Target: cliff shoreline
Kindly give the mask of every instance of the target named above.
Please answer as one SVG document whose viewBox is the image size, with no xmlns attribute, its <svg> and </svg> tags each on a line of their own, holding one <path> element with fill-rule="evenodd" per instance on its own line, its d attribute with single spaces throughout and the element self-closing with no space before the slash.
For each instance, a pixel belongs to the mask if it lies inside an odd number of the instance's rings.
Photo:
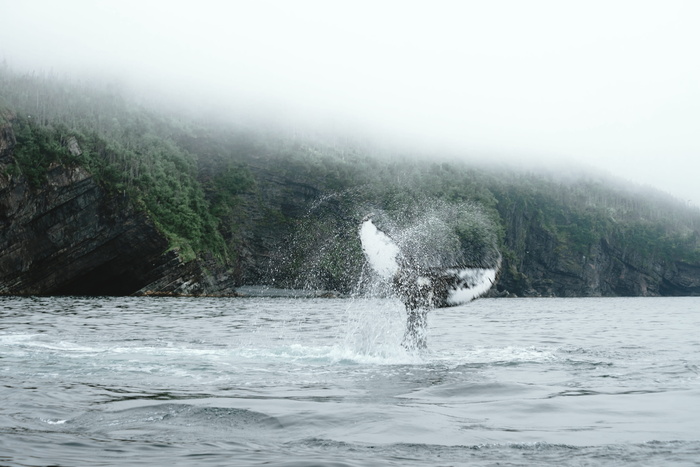
<svg viewBox="0 0 700 467">
<path fill-rule="evenodd" d="M 145 210 L 137 207 L 127 194 L 108 190 L 85 166 L 55 162 L 48 165 L 43 183 L 35 187 L 26 176 L 14 169 L 16 144 L 11 114 L 6 114 L 0 125 L 0 295 L 133 295 L 156 296 L 239 296 L 238 286 L 264 284 L 334 290 L 331 296 L 342 296 L 356 280 L 362 265 L 352 264 L 345 276 L 339 275 L 337 261 L 344 261 L 343 256 L 333 264 L 326 258 L 285 258 L 299 243 L 307 227 L 337 229 L 309 239 L 306 254 L 330 238 L 353 245 L 354 212 L 344 202 L 331 199 L 310 217 L 323 217 L 325 223 L 308 224 L 309 214 L 330 193 L 300 172 L 286 173 L 268 162 L 250 163 L 246 169 L 252 178 L 252 187 L 235 194 L 238 211 L 220 224 L 231 258 L 222 258 L 200 251 L 193 260 L 184 256 Z M 613 236 L 602 236 L 582 252 L 570 249 L 542 221 L 534 207 L 510 207 L 502 196 L 495 205 L 503 228 L 503 247 L 507 250 L 500 279 L 489 295 L 493 297 L 527 296 L 657 296 L 700 295 L 700 265 L 679 260 L 670 262 L 637 254 Z M 75 139 L 64 142 L 67 150 L 77 154 L 81 149 Z M 302 274 L 315 274 L 314 282 L 299 280 Z M 211 203 L 218 194 L 212 189 L 208 196 Z M 307 266 L 295 263 L 308 260 Z"/>
</svg>

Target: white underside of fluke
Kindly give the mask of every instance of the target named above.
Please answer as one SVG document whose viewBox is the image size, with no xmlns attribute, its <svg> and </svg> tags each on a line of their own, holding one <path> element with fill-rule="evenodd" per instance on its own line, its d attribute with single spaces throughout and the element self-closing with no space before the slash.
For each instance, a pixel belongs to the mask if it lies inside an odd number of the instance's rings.
<svg viewBox="0 0 700 467">
<path fill-rule="evenodd" d="M 447 300 L 448 304 L 454 306 L 466 303 L 480 297 L 488 292 L 493 285 L 497 274 L 497 269 L 471 268 L 466 268 L 462 269 L 453 269 L 445 270 L 446 274 L 456 274 L 460 279 L 459 285 L 449 290 Z"/>
<path fill-rule="evenodd" d="M 399 271 L 399 266 L 398 259 L 400 254 L 400 250 L 397 244 L 389 237 L 381 231 L 376 228 L 371 219 L 367 219 L 362 224 L 360 230 L 360 237 L 363 250 L 370 265 L 375 272 L 383 278 L 389 280 Z"/>
</svg>

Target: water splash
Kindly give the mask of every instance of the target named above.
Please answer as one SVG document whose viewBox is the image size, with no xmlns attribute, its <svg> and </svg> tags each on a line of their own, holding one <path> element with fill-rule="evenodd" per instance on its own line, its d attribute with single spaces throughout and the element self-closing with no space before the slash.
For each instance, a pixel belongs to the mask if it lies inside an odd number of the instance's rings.
<svg viewBox="0 0 700 467">
<path fill-rule="evenodd" d="M 379 279 L 388 283 L 392 292 L 402 300 L 407 312 L 406 327 L 402 345 L 409 350 L 427 348 L 427 323 L 429 310 L 463 304 L 483 295 L 494 285 L 500 265 L 500 253 L 494 266 L 486 268 L 474 267 L 468 264 L 468 250 L 464 245 L 463 233 L 465 221 L 459 218 L 465 213 L 443 204 L 441 210 L 433 209 L 416 219 L 406 229 L 394 231 L 396 240 L 377 228 L 371 216 L 367 216 L 360 225 L 359 234 L 365 256 Z M 481 258 L 481 262 L 489 262 L 491 258 Z"/>
<path fill-rule="evenodd" d="M 476 204 L 465 202 L 450 202 L 429 198 L 412 198 L 402 205 L 370 204 L 361 189 L 355 188 L 325 195 L 310 206 L 308 214 L 300 220 L 295 235 L 274 260 L 274 281 L 277 286 L 343 294 L 358 299 L 400 298 L 409 310 L 423 310 L 461 304 L 485 294 L 496 281 L 500 258 L 497 223 Z M 374 319 L 355 309 L 348 322 L 348 335 L 345 339 L 349 346 L 361 353 L 383 352 L 381 343 L 385 336 L 392 336 L 393 342 L 401 342 L 406 324 L 406 312 L 401 310 L 392 312 L 397 319 L 392 330 L 367 328 L 387 321 L 381 316 L 383 306 L 373 306 Z M 412 333 L 403 339 L 409 349 L 425 347 L 427 315 L 423 312 L 414 314 Z M 373 213 L 371 222 L 360 222 L 369 213 Z"/>
<path fill-rule="evenodd" d="M 398 357 L 405 358 L 406 352 L 400 345 L 405 319 L 403 308 L 399 301 L 384 299 L 366 299 L 360 298 L 352 300 L 347 310 L 344 326 L 345 332 L 340 345 L 345 349 L 356 355 L 394 359 Z"/>
</svg>

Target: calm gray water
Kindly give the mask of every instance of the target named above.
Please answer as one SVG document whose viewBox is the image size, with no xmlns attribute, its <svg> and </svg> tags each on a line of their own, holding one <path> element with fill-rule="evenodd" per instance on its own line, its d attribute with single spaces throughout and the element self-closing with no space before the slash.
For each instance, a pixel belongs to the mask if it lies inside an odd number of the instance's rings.
<svg viewBox="0 0 700 467">
<path fill-rule="evenodd" d="M 403 329 L 401 304 L 388 300 L 352 300 L 268 298 L 224 299 L 116 298 L 0 298 L 0 466 L 243 466 L 247 465 L 322 466 L 552 465 L 557 466 L 700 466 L 700 298 L 594 299 L 515 299 L 483 300 L 430 314 L 429 350 L 420 354 L 407 354 L 399 345 Z"/>
</svg>

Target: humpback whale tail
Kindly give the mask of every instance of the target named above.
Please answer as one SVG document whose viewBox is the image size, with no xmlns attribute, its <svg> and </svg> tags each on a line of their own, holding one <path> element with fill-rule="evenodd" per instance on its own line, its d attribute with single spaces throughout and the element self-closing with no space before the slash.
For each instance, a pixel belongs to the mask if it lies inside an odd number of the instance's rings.
<svg viewBox="0 0 700 467">
<path fill-rule="evenodd" d="M 375 226 L 370 215 L 362 220 L 359 233 L 363 251 L 371 267 L 381 278 L 390 282 L 392 290 L 404 303 L 407 313 L 407 324 L 402 345 L 410 349 L 426 347 L 427 314 L 430 309 L 461 305 L 484 295 L 494 285 L 500 266 L 500 259 L 497 266 L 493 268 L 465 267 L 455 265 L 448 267 L 422 267 L 405 254 L 394 240 Z"/>
</svg>

